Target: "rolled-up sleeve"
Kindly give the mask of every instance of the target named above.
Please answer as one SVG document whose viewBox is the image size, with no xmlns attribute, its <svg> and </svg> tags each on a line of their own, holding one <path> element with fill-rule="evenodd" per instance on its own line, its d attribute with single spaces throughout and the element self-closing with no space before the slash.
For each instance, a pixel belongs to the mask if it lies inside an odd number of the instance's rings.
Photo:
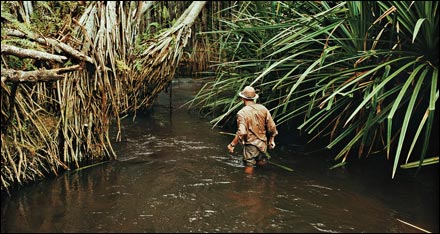
<svg viewBox="0 0 440 234">
<path fill-rule="evenodd" d="M 245 119 L 243 115 L 237 114 L 237 125 L 238 127 L 237 134 L 241 140 L 246 140 L 247 133 L 247 129 Z"/>
</svg>

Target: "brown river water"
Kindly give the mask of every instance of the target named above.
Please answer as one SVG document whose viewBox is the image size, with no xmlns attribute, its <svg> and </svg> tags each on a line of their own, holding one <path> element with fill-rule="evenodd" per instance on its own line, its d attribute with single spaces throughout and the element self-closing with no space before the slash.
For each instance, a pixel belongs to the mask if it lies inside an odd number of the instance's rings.
<svg viewBox="0 0 440 234">
<path fill-rule="evenodd" d="M 316 147 L 290 144 L 286 136 L 279 136 L 277 148 L 271 151 L 271 161 L 294 169 L 289 171 L 273 164 L 257 168 L 251 176 L 244 173 L 238 152 L 232 155 L 227 152 L 226 145 L 231 141 L 231 136 L 219 133 L 220 129 L 212 127 L 208 119 L 200 118 L 196 113 L 177 107 L 192 98 L 202 85 L 187 78 L 173 82 L 171 102 L 174 108 L 170 109 L 170 93 L 162 93 L 151 111 L 129 116 L 122 120 L 123 142 L 114 142 L 113 146 L 119 160 L 103 163 L 83 170 L 73 171 L 11 191 L 11 196 L 1 195 L 1 232 L 135 232 L 139 233 L 186 232 L 266 232 L 313 233 L 324 232 L 363 233 L 367 232 L 408 233 L 439 232 L 439 206 L 438 165 L 425 167 L 415 178 L 412 172 L 399 170 L 394 180 L 387 167 L 365 162 L 331 170 L 334 156 L 325 150 L 319 150 L 314 153 L 306 153 L 306 148 Z M 113 137 L 117 133 L 112 129 Z"/>
</svg>

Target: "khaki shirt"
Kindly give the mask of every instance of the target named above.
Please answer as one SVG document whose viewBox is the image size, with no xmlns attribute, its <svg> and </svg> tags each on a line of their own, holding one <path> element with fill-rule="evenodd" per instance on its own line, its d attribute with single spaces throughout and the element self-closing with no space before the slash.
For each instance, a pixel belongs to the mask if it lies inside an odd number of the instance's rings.
<svg viewBox="0 0 440 234">
<path fill-rule="evenodd" d="M 237 125 L 238 127 L 237 134 L 244 145 L 245 144 L 251 144 L 256 146 L 262 153 L 266 152 L 267 148 L 267 136 L 275 136 L 279 133 L 276 128 L 276 125 L 270 113 L 267 108 L 260 104 L 255 104 L 244 106 L 237 114 Z"/>
</svg>

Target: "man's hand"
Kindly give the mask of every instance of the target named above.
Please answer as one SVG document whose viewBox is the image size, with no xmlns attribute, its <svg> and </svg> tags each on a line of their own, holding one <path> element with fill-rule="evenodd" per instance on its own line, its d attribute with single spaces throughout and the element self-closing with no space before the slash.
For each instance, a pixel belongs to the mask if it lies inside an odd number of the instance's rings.
<svg viewBox="0 0 440 234">
<path fill-rule="evenodd" d="M 230 144 L 229 143 L 227 147 L 229 152 L 232 153 L 233 153 L 235 147 L 234 147 Z"/>
<path fill-rule="evenodd" d="M 274 141 L 270 141 L 269 143 L 269 147 L 270 149 L 274 149 L 276 145 Z"/>
</svg>

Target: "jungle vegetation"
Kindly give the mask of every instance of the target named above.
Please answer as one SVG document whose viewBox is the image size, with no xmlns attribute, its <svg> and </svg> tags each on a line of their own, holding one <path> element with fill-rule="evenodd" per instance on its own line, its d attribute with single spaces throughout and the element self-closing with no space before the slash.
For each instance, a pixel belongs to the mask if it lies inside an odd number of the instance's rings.
<svg viewBox="0 0 440 234">
<path fill-rule="evenodd" d="M 205 85 L 189 105 L 200 109 L 200 113 L 205 116 L 213 116 L 212 125 L 230 125 L 242 103 L 236 94 L 247 85 L 252 85 L 261 94 L 260 103 L 267 105 L 280 128 L 297 129 L 309 137 L 309 141 L 320 138 L 328 140 L 327 149 L 337 148 L 338 153 L 333 158 L 339 162 L 334 167 L 344 165 L 348 157 L 365 157 L 376 155 L 385 157 L 393 163 L 392 179 L 398 168 L 410 168 L 437 163 L 439 159 L 438 134 L 438 104 L 439 26 L 438 3 L 430 1 L 269 1 L 241 2 L 231 7 L 231 18 L 221 20 L 224 26 L 222 31 L 211 32 L 219 35 L 221 63 L 216 66 L 216 77 Z"/>
<path fill-rule="evenodd" d="M 20 185 L 98 162 L 118 158 L 111 148 L 110 137 L 120 141 L 121 132 L 120 121 L 126 115 L 151 106 L 158 94 L 168 86 L 176 73 L 184 72 L 208 81 L 189 106 L 212 118 L 213 127 L 231 124 L 235 112 L 241 104 L 235 94 L 246 85 L 253 85 L 261 95 L 261 102 L 269 107 L 278 125 L 290 129 L 298 129 L 311 135 L 310 139 L 329 138 L 328 148 L 341 147 L 335 158 L 343 164 L 354 149 L 360 157 L 374 154 L 383 155 L 394 162 L 393 178 L 398 167 L 419 167 L 431 163 L 438 163 L 438 144 L 432 143 L 438 128 L 438 2 L 407 2 L 285 1 L 121 1 L 1 1 L 2 50 L 1 79 L 1 189 L 6 192 L 11 186 Z M 109 128 L 113 123 L 119 130 L 117 136 L 109 136 Z M 414 163 L 407 163 L 413 154 Z"/>
<path fill-rule="evenodd" d="M 25 184 L 49 176 L 57 175 L 61 172 L 78 168 L 92 163 L 118 158 L 112 148 L 110 138 L 114 137 L 120 141 L 120 119 L 129 113 L 133 113 L 142 108 L 148 109 L 156 97 L 170 82 L 192 34 L 192 30 L 194 23 L 207 2 L 203 1 L 175 3 L 171 2 L 134 1 L 128 2 L 102 1 L 1 1 L 2 66 L 1 75 L 2 86 L 1 93 L 2 110 L 1 115 L 1 174 L 1 189 L 6 192 L 12 186 Z M 114 123 L 119 129 L 117 136 L 109 136 L 109 126 Z"/>
</svg>

